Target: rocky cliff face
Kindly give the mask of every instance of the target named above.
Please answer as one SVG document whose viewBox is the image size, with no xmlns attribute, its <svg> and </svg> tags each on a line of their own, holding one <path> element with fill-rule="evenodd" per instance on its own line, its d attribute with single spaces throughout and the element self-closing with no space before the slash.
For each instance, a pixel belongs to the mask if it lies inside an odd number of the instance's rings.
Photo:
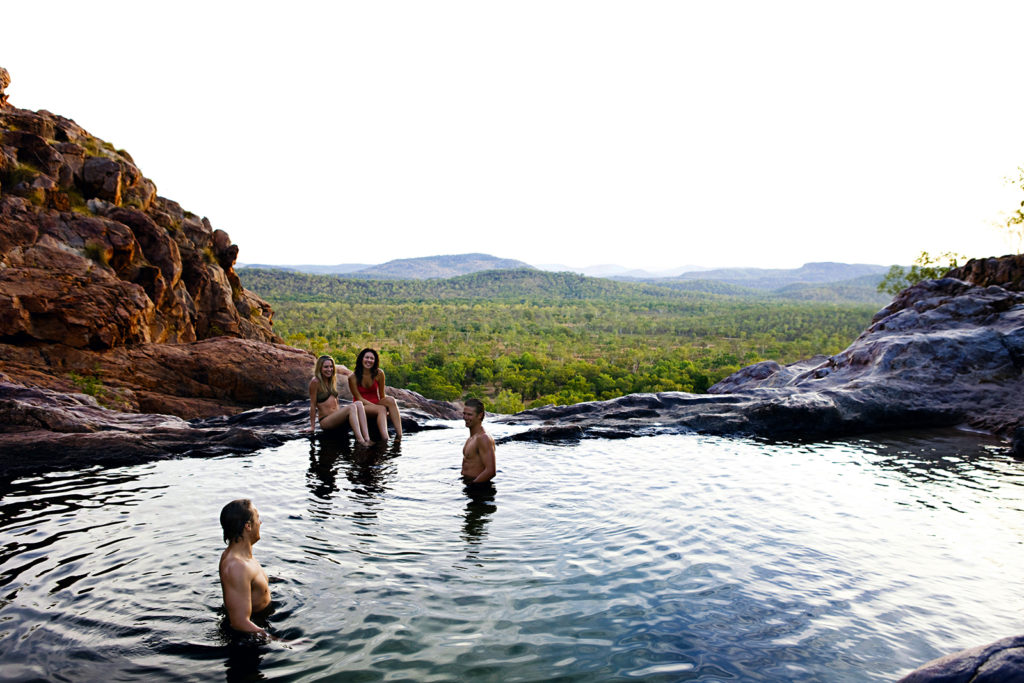
<svg viewBox="0 0 1024 683">
<path fill-rule="evenodd" d="M 950 270 L 945 276 L 962 280 L 970 284 L 986 287 L 992 285 L 1011 291 L 1024 291 L 1024 253 L 996 258 L 972 259 L 963 266 Z"/>
<path fill-rule="evenodd" d="M 90 135 L 72 120 L 45 111 L 36 112 L 0 106 L 0 373 L 9 379 L 65 391 L 80 389 L 83 382 L 104 386 L 110 405 L 123 409 L 173 413 L 189 417 L 227 412 L 284 398 L 280 391 L 261 392 L 280 383 L 275 375 L 308 375 L 312 361 L 307 354 L 283 347 L 246 357 L 254 348 L 236 343 L 241 340 L 270 345 L 282 342 L 273 331 L 271 306 L 243 288 L 233 268 L 239 250 L 226 233 L 157 193 L 155 184 L 141 173 L 128 153 Z M 245 363 L 252 379 L 221 385 L 196 368 L 224 366 L 231 363 Z M 233 339 L 218 345 L 193 345 L 217 337 Z M 305 384 L 292 382 L 291 391 L 302 393 Z M 168 345 L 189 345 L 177 353 Z M 164 364 L 144 360 L 162 356 Z"/>
<path fill-rule="evenodd" d="M 70 120 L 51 113 L 0 108 L 0 292 L 3 315 L 0 319 L 0 339 L 64 344 L 97 350 L 142 343 L 187 342 L 222 335 L 280 343 L 272 329 L 270 306 L 244 289 L 233 269 L 238 250 L 224 231 L 213 229 L 209 222 L 184 210 L 177 203 L 157 195 L 154 183 L 143 176 L 129 155 L 92 136 Z"/>
</svg>

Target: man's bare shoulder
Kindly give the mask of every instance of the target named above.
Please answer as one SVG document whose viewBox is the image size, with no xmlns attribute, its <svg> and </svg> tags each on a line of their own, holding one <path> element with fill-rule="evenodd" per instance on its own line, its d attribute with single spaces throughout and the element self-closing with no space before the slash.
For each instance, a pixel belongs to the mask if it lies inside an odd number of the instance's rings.
<svg viewBox="0 0 1024 683">
<path fill-rule="evenodd" d="M 249 580 L 258 570 L 259 565 L 255 558 L 247 558 L 234 554 L 229 547 L 222 554 L 219 566 L 219 571 L 221 577 L 237 581 L 240 580 Z"/>
<path fill-rule="evenodd" d="M 473 450 L 487 450 L 488 448 L 492 450 L 495 449 L 494 440 L 490 435 L 485 432 L 481 432 L 471 436 L 467 443 Z"/>
</svg>

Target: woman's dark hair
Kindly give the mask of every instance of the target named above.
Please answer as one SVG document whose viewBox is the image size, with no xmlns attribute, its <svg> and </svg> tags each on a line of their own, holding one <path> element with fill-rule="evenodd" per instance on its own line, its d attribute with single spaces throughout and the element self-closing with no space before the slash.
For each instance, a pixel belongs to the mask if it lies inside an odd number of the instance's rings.
<svg viewBox="0 0 1024 683">
<path fill-rule="evenodd" d="M 361 385 L 364 369 L 362 360 L 367 353 L 374 353 L 374 363 L 371 370 L 370 377 L 371 379 L 375 379 L 378 373 L 379 368 L 380 356 L 373 348 L 365 348 L 360 351 L 357 357 L 355 371 L 357 382 Z"/>
<path fill-rule="evenodd" d="M 223 507 L 220 514 L 220 520 L 223 530 L 225 542 L 230 543 L 234 542 L 241 538 L 245 527 L 253 518 L 253 507 L 250 499 L 238 499 L 230 502 Z"/>
</svg>

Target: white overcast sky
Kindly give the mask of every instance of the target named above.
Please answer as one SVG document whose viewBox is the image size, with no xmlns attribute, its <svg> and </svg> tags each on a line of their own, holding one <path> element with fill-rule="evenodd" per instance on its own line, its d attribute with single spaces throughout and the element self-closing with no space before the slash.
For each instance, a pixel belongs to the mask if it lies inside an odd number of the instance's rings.
<svg viewBox="0 0 1024 683">
<path fill-rule="evenodd" d="M 10 104 L 60 113 L 130 154 L 161 193 L 227 231 L 240 248 L 239 262 L 289 264 L 379 263 L 395 258 L 474 252 L 577 267 L 606 263 L 657 270 L 685 265 L 795 267 L 812 260 L 907 265 L 922 249 L 988 257 L 1012 250 L 992 223 L 1022 198 L 1004 179 L 1024 163 L 1024 2 L 863 1 L 851 2 L 515 0 L 364 2 L 61 2 L 5 4 L 0 17 L 0 65 L 11 71 Z"/>
</svg>

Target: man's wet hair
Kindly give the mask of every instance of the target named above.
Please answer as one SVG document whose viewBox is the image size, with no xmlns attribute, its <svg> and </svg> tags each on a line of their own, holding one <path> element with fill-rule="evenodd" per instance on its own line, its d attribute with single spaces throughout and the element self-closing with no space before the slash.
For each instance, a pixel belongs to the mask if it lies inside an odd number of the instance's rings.
<svg viewBox="0 0 1024 683">
<path fill-rule="evenodd" d="M 465 401 L 465 406 L 473 408 L 476 413 L 481 415 L 485 414 L 485 409 L 483 403 L 478 399 L 474 398 L 470 398 Z"/>
<path fill-rule="evenodd" d="M 228 543 L 234 542 L 240 539 L 244 531 L 245 525 L 253 519 L 253 507 L 250 499 L 237 499 L 230 502 L 223 507 L 220 514 L 220 521 L 223 529 L 224 541 Z"/>
</svg>

